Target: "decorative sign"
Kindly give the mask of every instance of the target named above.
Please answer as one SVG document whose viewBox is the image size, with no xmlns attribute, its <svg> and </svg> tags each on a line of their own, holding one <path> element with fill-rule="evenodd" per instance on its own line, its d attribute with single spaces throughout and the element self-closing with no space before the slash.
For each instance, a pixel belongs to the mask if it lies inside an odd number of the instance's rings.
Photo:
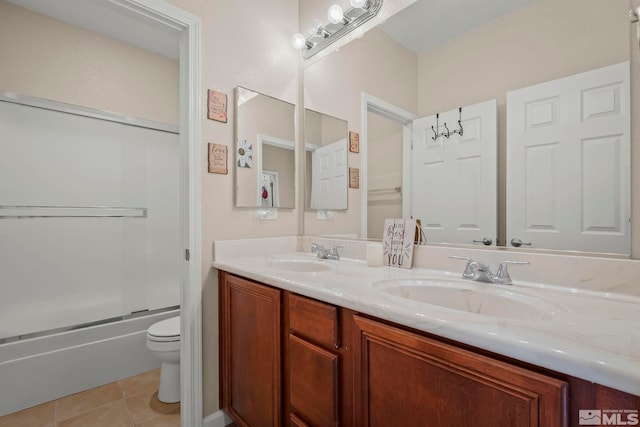
<svg viewBox="0 0 640 427">
<path fill-rule="evenodd" d="M 359 133 L 355 132 L 349 131 L 349 151 L 355 153 L 359 153 Z"/>
<path fill-rule="evenodd" d="M 228 172 L 227 163 L 228 155 L 227 146 L 219 144 L 209 143 L 208 146 L 208 173 L 227 174 Z"/>
<path fill-rule="evenodd" d="M 414 238 L 416 227 L 416 220 L 410 219 L 386 219 L 384 224 L 383 237 L 383 259 L 384 265 L 403 268 L 411 268 L 412 262 L 414 243 Z"/>
<path fill-rule="evenodd" d="M 349 168 L 349 188 L 359 189 L 359 169 L 357 168 Z"/>
<path fill-rule="evenodd" d="M 227 122 L 227 95 L 223 93 L 212 90 L 208 90 L 208 103 L 207 101 L 208 110 L 207 117 L 209 119 L 225 123 Z"/>
</svg>

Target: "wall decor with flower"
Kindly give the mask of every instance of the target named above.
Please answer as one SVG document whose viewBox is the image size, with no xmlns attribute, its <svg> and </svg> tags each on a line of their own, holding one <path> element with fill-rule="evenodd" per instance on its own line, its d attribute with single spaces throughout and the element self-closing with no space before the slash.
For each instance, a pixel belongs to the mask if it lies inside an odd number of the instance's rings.
<svg viewBox="0 0 640 427">
<path fill-rule="evenodd" d="M 252 151 L 252 145 L 245 140 L 238 139 L 237 144 L 237 149 L 236 153 L 237 155 L 237 166 L 245 168 L 251 168 L 253 160 L 252 157 L 253 152 Z"/>
</svg>

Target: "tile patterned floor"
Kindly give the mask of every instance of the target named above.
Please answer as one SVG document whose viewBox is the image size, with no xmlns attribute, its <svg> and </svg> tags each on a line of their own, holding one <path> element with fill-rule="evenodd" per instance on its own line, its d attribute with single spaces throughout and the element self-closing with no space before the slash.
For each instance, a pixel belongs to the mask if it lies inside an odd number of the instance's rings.
<svg viewBox="0 0 640 427">
<path fill-rule="evenodd" d="M 180 427 L 180 403 L 166 404 L 159 401 L 157 395 L 160 373 L 159 369 L 68 396 L 11 414 L 0 418 L 0 427 Z"/>
</svg>

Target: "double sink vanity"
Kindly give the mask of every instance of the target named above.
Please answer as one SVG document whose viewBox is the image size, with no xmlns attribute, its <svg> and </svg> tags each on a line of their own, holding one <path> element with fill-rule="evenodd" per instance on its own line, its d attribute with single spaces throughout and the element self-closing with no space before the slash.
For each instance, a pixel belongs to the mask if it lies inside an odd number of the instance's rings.
<svg viewBox="0 0 640 427">
<path fill-rule="evenodd" d="M 578 425 L 585 410 L 600 410 L 621 425 L 633 425 L 640 409 L 640 317 L 640 262 L 619 259 L 439 246 L 416 246 L 412 269 L 366 266 L 366 242 L 304 237 L 291 237 L 215 242 L 213 266 L 219 270 L 220 308 L 221 406 L 240 425 L 256 426 L 387 425 L 561 426 Z M 504 261 L 529 262 L 511 268 L 512 286 L 462 279 L 465 263 L 449 257 L 469 257 L 493 267 Z M 311 244 L 344 245 L 340 260 L 320 259 L 311 252 Z"/>
</svg>

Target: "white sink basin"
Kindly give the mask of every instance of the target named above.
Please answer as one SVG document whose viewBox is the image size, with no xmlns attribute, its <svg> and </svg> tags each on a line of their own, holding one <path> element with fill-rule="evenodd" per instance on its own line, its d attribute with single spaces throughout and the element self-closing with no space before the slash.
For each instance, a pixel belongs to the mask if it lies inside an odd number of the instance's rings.
<svg viewBox="0 0 640 427">
<path fill-rule="evenodd" d="M 408 279 L 406 280 L 386 280 L 373 283 L 374 288 L 391 295 L 428 304 L 479 315 L 497 317 L 528 320 L 550 320 L 564 309 L 545 299 L 518 292 L 507 286 L 452 279 Z"/>
<path fill-rule="evenodd" d="M 292 258 L 294 259 L 280 259 L 272 260 L 270 263 L 271 268 L 282 271 L 314 273 L 332 270 L 331 266 L 324 262 L 320 261 L 298 259 Z"/>
</svg>

